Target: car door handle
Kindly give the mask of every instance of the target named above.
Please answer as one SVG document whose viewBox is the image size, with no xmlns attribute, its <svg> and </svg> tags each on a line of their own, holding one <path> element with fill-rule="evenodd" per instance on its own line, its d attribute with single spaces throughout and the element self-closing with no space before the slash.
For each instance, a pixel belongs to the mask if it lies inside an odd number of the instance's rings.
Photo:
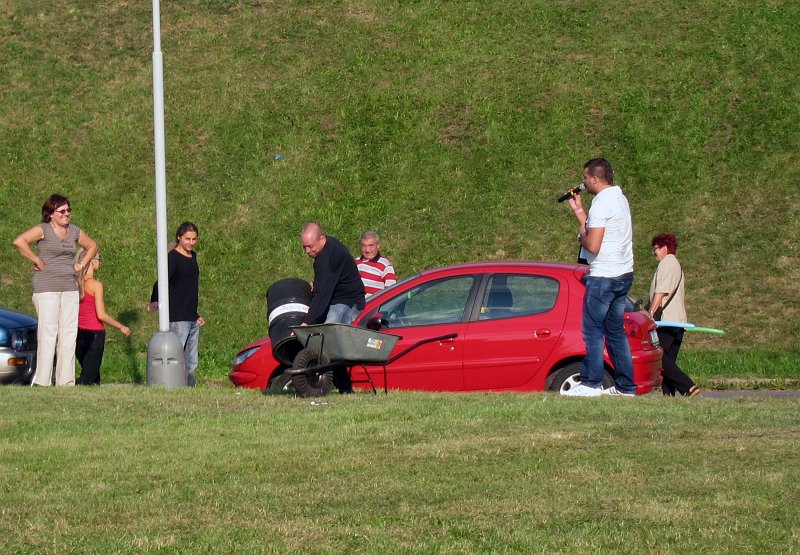
<svg viewBox="0 0 800 555">
<path fill-rule="evenodd" d="M 533 333 L 534 337 L 549 337 L 551 334 L 551 330 L 546 328 L 542 328 L 535 330 Z"/>
<path fill-rule="evenodd" d="M 451 352 L 455 351 L 455 347 L 454 345 L 455 341 L 455 337 L 451 337 L 449 338 L 441 339 L 439 342 L 440 346 L 447 347 L 449 346 L 449 351 Z"/>
</svg>

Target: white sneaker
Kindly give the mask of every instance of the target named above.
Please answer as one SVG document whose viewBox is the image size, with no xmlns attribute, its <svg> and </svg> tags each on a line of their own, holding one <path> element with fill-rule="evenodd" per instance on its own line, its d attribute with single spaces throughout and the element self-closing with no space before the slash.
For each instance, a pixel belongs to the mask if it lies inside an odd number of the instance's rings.
<svg viewBox="0 0 800 555">
<path fill-rule="evenodd" d="M 624 392 L 617 390 L 616 385 L 606 389 L 601 389 L 601 395 L 625 396 L 635 397 L 635 393 Z"/>
<path fill-rule="evenodd" d="M 596 397 L 601 395 L 602 393 L 600 388 L 594 388 L 578 383 L 569 389 L 561 390 L 561 395 L 567 396 L 586 397 Z"/>
</svg>

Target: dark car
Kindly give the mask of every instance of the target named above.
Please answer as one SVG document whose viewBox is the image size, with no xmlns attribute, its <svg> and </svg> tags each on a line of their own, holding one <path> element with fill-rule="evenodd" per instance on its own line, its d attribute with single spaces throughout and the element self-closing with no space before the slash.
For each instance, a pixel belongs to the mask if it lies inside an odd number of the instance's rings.
<svg viewBox="0 0 800 555">
<path fill-rule="evenodd" d="M 37 336 L 37 321 L 34 317 L 18 312 L 0 308 L 0 384 L 30 384 L 34 373 L 36 364 Z"/>
<path fill-rule="evenodd" d="M 352 324 L 402 336 L 392 353 L 398 353 L 422 339 L 457 333 L 455 338 L 423 345 L 386 367 L 386 387 L 393 389 L 448 391 L 564 391 L 577 383 L 585 348 L 581 333 L 582 304 L 585 287 L 582 279 L 588 268 L 582 265 L 535 262 L 484 262 L 426 270 L 368 299 L 366 307 Z M 662 351 L 658 344 L 655 321 L 644 311 L 627 311 L 624 317 L 625 331 L 631 347 L 637 394 L 647 393 L 660 383 Z M 229 378 L 237 386 L 286 390 L 290 386 L 290 375 L 283 372 L 287 369 L 273 355 L 270 339 L 265 337 L 242 348 L 236 357 Z M 360 382 L 369 377 L 379 388 L 384 385 L 382 368 L 358 365 L 352 368 L 352 378 Z M 606 354 L 604 386 L 613 385 L 613 365 Z"/>
</svg>

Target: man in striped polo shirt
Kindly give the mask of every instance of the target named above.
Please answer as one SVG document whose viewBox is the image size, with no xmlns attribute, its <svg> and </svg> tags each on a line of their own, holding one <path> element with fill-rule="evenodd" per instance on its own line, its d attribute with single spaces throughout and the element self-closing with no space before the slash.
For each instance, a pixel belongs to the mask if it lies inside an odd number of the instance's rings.
<svg viewBox="0 0 800 555">
<path fill-rule="evenodd" d="M 395 284 L 396 280 L 395 272 L 391 261 L 380 255 L 380 240 L 378 234 L 374 231 L 365 231 L 360 237 L 361 256 L 355 259 L 361 279 L 364 285 L 365 294 L 367 298 L 376 293 Z"/>
</svg>

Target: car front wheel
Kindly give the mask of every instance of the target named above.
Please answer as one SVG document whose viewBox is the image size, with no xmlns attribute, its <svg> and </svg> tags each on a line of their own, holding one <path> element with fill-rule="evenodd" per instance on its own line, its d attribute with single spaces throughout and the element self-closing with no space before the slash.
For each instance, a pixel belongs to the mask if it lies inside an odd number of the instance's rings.
<svg viewBox="0 0 800 555">
<path fill-rule="evenodd" d="M 295 391 L 293 381 L 294 376 L 293 376 L 284 372 L 274 376 L 270 381 L 268 387 L 263 390 L 264 395 L 294 393 Z"/>
</svg>

